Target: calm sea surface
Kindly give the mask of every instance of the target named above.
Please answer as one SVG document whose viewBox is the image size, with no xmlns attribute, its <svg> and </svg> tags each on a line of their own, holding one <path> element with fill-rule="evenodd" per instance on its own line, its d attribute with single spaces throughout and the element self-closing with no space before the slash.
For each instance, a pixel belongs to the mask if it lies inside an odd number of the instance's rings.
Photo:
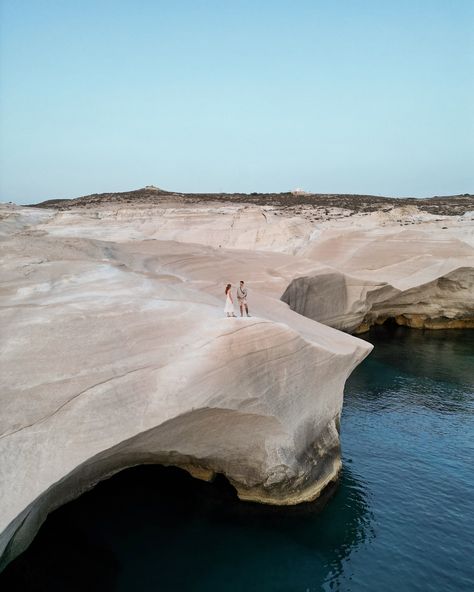
<svg viewBox="0 0 474 592">
<path fill-rule="evenodd" d="M 344 470 L 339 490 L 320 513 L 311 505 L 290 510 L 267 508 L 235 501 L 227 483 L 207 484 L 194 480 L 179 470 L 160 467 L 141 467 L 125 471 L 50 515 L 31 547 L 0 576 L 1 590 L 82 591 L 241 591 L 346 591 L 457 592 L 474 590 L 474 331 L 425 332 L 414 330 L 381 328 L 367 337 L 375 346 L 374 352 L 352 375 L 346 386 L 342 428 Z"/>
</svg>

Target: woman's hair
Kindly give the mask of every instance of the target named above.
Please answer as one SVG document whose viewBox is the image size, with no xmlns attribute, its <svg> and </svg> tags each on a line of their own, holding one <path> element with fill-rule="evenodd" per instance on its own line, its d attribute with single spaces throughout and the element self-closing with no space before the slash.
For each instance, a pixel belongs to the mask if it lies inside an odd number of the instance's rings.
<svg viewBox="0 0 474 592">
<path fill-rule="evenodd" d="M 231 284 L 227 284 L 225 290 L 225 291 L 226 296 L 231 287 Z"/>
</svg>

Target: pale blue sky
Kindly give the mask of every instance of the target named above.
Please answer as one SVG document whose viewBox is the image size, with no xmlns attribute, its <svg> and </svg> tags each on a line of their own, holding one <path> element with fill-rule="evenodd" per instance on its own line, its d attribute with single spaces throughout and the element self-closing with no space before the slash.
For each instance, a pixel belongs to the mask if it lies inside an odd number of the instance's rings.
<svg viewBox="0 0 474 592">
<path fill-rule="evenodd" d="M 422 196 L 474 192 L 474 0 L 267 0 L 229 1 L 143 0 L 1 0 L 0 201 L 23 203 L 99 192 L 128 190 L 150 184 L 177 191 L 283 191 L 297 187 L 316 192 L 341 192 Z"/>
</svg>

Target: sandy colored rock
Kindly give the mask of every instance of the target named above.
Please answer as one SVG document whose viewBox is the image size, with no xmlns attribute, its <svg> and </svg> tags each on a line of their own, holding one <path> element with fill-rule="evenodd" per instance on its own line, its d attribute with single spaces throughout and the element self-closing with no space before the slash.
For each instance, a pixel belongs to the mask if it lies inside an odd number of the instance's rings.
<svg viewBox="0 0 474 592">
<path fill-rule="evenodd" d="M 181 202 L 178 196 L 150 189 L 163 203 L 110 204 L 95 198 L 67 209 L 0 206 L 2 374 L 0 433 L 0 550 L 3 566 L 29 545 L 48 512 L 121 469 L 146 462 L 180 466 L 202 480 L 222 472 L 244 499 L 276 504 L 294 504 L 315 498 L 340 471 L 339 421 L 345 380 L 370 351 L 370 344 L 335 329 L 362 331 L 389 318 L 412 327 L 471 327 L 473 317 L 473 217 L 463 216 L 436 215 L 408 204 L 383 210 L 354 212 L 350 202 L 326 206 L 217 203 L 195 200 Z M 248 284 L 251 319 L 226 319 L 223 312 L 225 283 L 242 279 Z"/>
<path fill-rule="evenodd" d="M 224 474 L 242 498 L 276 504 L 291 504 L 315 498 L 340 470 L 339 420 L 345 379 L 372 348 L 369 344 L 297 315 L 278 299 L 294 259 L 286 254 L 230 251 L 206 246 L 153 240 L 116 243 L 84 237 L 65 237 L 46 232 L 44 220 L 34 217 L 29 210 L 28 222 L 12 224 L 2 240 L 2 377 L 0 439 L 0 525 L 3 566 L 26 547 L 49 512 L 120 469 L 142 463 L 159 463 L 181 466 L 199 478 L 210 478 L 217 473 Z M 232 270 L 249 280 L 252 319 L 230 319 L 223 317 L 224 286 Z"/>
<path fill-rule="evenodd" d="M 281 297 L 294 310 L 308 317 L 345 331 L 360 333 L 367 330 L 373 325 L 391 319 L 400 324 L 416 328 L 471 328 L 474 320 L 474 248 L 463 240 L 427 231 L 392 229 L 328 231 L 302 251 L 300 255 L 335 269 L 332 273 L 319 270 L 309 275 L 295 278 Z"/>
</svg>

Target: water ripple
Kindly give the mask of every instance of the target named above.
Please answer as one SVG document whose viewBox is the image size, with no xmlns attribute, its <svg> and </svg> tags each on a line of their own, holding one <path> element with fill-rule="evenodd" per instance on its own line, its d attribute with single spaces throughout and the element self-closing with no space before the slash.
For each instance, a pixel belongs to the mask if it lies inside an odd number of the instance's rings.
<svg viewBox="0 0 474 592">
<path fill-rule="evenodd" d="M 343 473 L 338 491 L 321 513 L 312 506 L 296 509 L 269 508 L 238 502 L 226 486 L 199 482 L 178 470 L 160 467 L 141 467 L 122 472 L 49 516 L 32 546 L 0 576 L 1 589 L 62 591 L 111 590 L 122 592 L 189 591 L 374 592 L 389 591 L 416 592 L 461 592 L 474 590 L 474 513 L 473 436 L 474 386 L 473 367 L 474 331 L 426 332 L 403 329 L 389 332 L 382 328 L 369 335 L 376 349 L 347 382 L 342 423 Z"/>
</svg>

